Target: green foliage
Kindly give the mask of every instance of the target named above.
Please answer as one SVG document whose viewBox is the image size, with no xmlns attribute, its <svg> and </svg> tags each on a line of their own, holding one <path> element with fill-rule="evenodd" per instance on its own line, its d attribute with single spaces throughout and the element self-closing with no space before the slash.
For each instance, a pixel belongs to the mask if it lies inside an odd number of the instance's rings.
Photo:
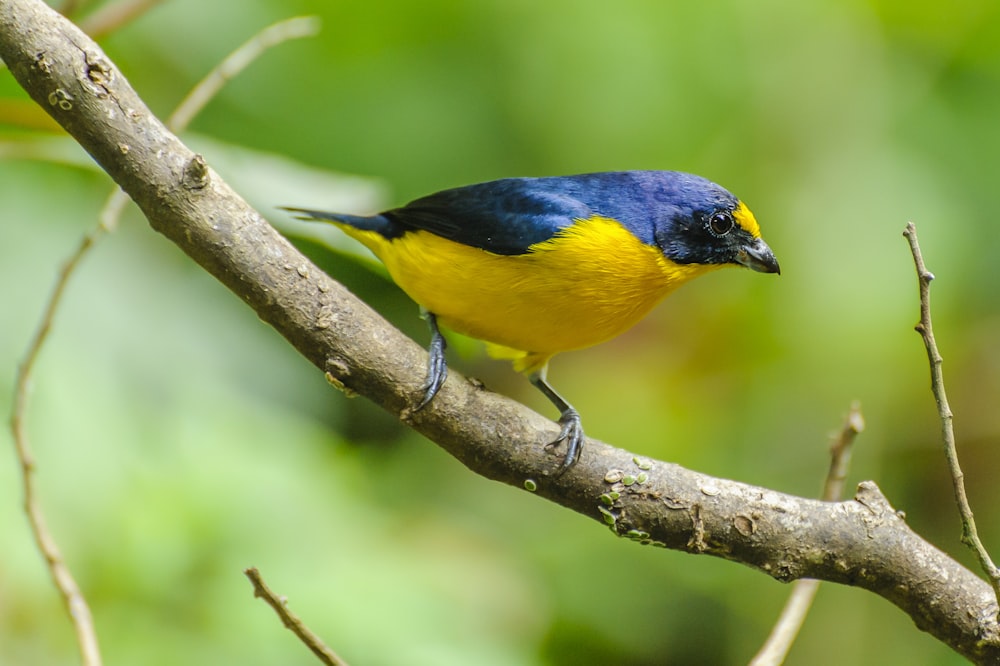
<svg viewBox="0 0 1000 666">
<path fill-rule="evenodd" d="M 776 280 L 737 270 L 715 273 L 681 290 L 636 330 L 602 347 L 558 357 L 549 370 L 596 438 L 713 474 L 815 496 L 826 469 L 826 441 L 854 399 L 860 399 L 869 428 L 858 441 L 851 480 L 874 478 L 917 530 L 973 567 L 960 544 L 916 322 L 916 279 L 901 231 L 915 221 L 934 282 L 935 321 L 973 503 L 987 544 L 1000 553 L 1000 498 L 990 472 L 1000 464 L 1000 308 L 996 296 L 995 156 L 1000 150 L 1000 23 L 995 2 L 861 2 L 447 2 L 329 3 L 309 0 L 216 3 L 166 2 L 105 40 L 107 51 L 162 118 L 221 57 L 268 23 L 300 12 L 322 15 L 321 36 L 276 47 L 227 86 L 184 138 L 284 231 L 305 243 L 325 268 L 419 340 L 427 339 L 414 307 L 358 254 L 320 254 L 316 241 L 355 253 L 335 232 L 294 222 L 275 207 L 297 205 L 369 211 L 445 187 L 498 177 L 633 168 L 689 169 L 725 185 L 750 204 L 784 269 Z M 485 482 L 362 400 L 347 400 L 251 313 L 132 214 L 89 256 L 71 286 L 36 375 L 28 424 L 36 451 L 41 497 L 52 528 L 91 602 L 107 663 L 314 663 L 251 591 L 240 570 L 252 564 L 341 655 L 354 664 L 744 663 L 763 640 L 788 590 L 760 574 L 727 563 L 636 545 L 526 492 Z M 111 185 L 78 148 L 0 115 L 1 278 L 0 375 L 12 378 L 60 263 L 95 218 Z M 72 637 L 21 516 L 16 461 L 8 455 L 0 471 L 0 663 L 76 663 Z M 825 586 L 789 663 L 958 664 L 962 660 L 917 630 L 896 608 L 859 590 Z M 456 368 L 555 417 L 525 381 L 467 344 L 451 358 Z M 25 99 L 8 76 L 0 76 L 1 99 Z"/>
</svg>

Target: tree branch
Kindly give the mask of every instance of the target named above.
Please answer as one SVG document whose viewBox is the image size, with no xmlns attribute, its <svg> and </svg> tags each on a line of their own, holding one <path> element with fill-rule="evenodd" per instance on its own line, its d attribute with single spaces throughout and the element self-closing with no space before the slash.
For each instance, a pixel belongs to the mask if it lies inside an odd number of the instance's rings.
<svg viewBox="0 0 1000 666">
<path fill-rule="evenodd" d="M 942 431 L 942 440 L 946 459 L 952 479 L 954 493 L 962 524 L 962 540 L 975 554 L 981 567 L 993 586 L 996 597 L 1000 601 L 1000 570 L 993 561 L 979 536 L 973 512 L 966 493 L 964 475 L 959 462 L 953 424 L 953 416 L 947 397 L 943 375 L 943 359 L 937 347 L 933 331 L 930 301 L 930 285 L 935 276 L 926 268 L 919 246 L 915 225 L 909 221 L 903 233 L 909 243 L 918 277 L 920 304 L 920 318 L 915 330 L 921 335 L 927 353 L 931 377 L 931 388 L 937 405 Z"/>
<path fill-rule="evenodd" d="M 44 558 L 54 585 L 61 597 L 74 629 L 82 663 L 86 666 L 101 666 L 102 662 L 98 639 L 89 605 L 70 569 L 66 564 L 56 541 L 49 529 L 35 489 L 35 462 L 24 421 L 27 408 L 33 371 L 41 350 L 51 330 L 51 326 L 69 278 L 97 239 L 103 232 L 103 227 L 99 226 L 84 236 L 75 250 L 63 265 L 45 308 L 39 325 L 18 368 L 15 381 L 14 398 L 10 422 L 16 455 L 20 464 L 23 489 L 23 507 L 38 549 Z"/>
<path fill-rule="evenodd" d="M 801 579 L 796 581 L 783 609 L 770 635 L 748 666 L 775 666 L 783 663 L 810 609 L 820 584 L 817 579 Z M 859 403 L 855 402 L 851 406 L 841 430 L 830 446 L 831 461 L 821 495 L 824 501 L 833 502 L 841 499 L 851 456 L 853 442 L 864 428 L 864 422 Z"/>
<path fill-rule="evenodd" d="M 422 384 L 426 353 L 300 254 L 151 114 L 116 67 L 89 38 L 38 0 L 4 0 L 0 5 L 0 55 L 28 94 L 60 123 L 138 204 L 151 224 L 240 297 L 336 384 L 369 398 L 433 440 L 478 474 L 525 489 L 607 524 L 617 534 L 645 543 L 717 556 L 754 567 L 781 581 L 810 577 L 856 586 L 878 593 L 908 613 L 917 625 L 978 663 L 1000 663 L 1000 639 L 992 590 L 986 583 L 912 532 L 874 485 L 862 483 L 853 501 L 834 503 L 803 499 L 740 483 L 709 477 L 668 463 L 642 460 L 625 451 L 588 439 L 579 464 L 559 478 L 548 475 L 559 461 L 543 447 L 554 438 L 556 425 L 519 404 L 485 391 L 453 372 L 432 404 L 416 414 L 407 409 Z"/>
<path fill-rule="evenodd" d="M 26 429 L 24 425 L 33 370 L 49 333 L 66 287 L 84 258 L 104 235 L 116 229 L 122 212 L 129 200 L 123 191 L 115 185 L 100 213 L 98 225 L 84 236 L 61 270 L 45 308 L 39 325 L 18 368 L 15 384 L 13 407 L 10 421 L 16 454 L 21 466 L 23 489 L 23 506 L 38 549 L 45 559 L 52 579 L 63 600 L 76 633 L 82 661 L 86 666 L 98 666 L 102 663 L 97 636 L 89 606 L 46 523 L 43 511 L 35 491 L 35 466 Z M 228 56 L 203 79 L 182 102 L 167 121 L 168 128 L 175 132 L 182 131 L 223 86 L 269 48 L 287 40 L 314 35 L 318 29 L 318 20 L 312 17 L 298 17 L 269 26 Z"/>
<path fill-rule="evenodd" d="M 347 666 L 347 664 L 314 633 L 305 624 L 301 619 L 288 608 L 286 599 L 275 594 L 267 585 L 256 567 L 249 567 L 243 571 L 254 587 L 254 596 L 263 599 L 277 614 L 285 627 L 292 631 L 299 640 L 314 653 L 321 662 L 328 666 Z"/>
</svg>

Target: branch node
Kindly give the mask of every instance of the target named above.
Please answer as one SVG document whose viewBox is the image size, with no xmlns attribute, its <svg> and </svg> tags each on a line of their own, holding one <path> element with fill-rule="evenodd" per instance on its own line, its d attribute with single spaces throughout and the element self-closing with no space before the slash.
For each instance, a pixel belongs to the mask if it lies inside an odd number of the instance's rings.
<svg viewBox="0 0 1000 666">
<path fill-rule="evenodd" d="M 701 515 L 701 507 L 698 503 L 691 507 L 690 516 L 692 524 L 692 533 L 687 544 L 689 551 L 695 553 L 702 553 L 706 551 L 708 547 L 705 537 L 706 532 L 704 521 Z"/>
<path fill-rule="evenodd" d="M 888 512 L 894 512 L 892 507 L 888 500 L 874 481 L 867 480 L 859 483 L 854 498 L 854 500 L 866 507 L 875 515 L 882 515 Z"/>
<path fill-rule="evenodd" d="M 87 87 L 97 96 L 102 97 L 110 95 L 109 87 L 115 79 L 115 70 L 111 63 L 104 55 L 97 51 L 84 50 L 84 69 L 86 76 L 83 80 L 83 84 Z"/>
<path fill-rule="evenodd" d="M 203 156 L 199 154 L 195 154 L 184 166 L 182 178 L 182 185 L 185 189 L 192 190 L 199 190 L 203 189 L 208 185 L 209 179 L 209 171 L 205 160 Z"/>
</svg>

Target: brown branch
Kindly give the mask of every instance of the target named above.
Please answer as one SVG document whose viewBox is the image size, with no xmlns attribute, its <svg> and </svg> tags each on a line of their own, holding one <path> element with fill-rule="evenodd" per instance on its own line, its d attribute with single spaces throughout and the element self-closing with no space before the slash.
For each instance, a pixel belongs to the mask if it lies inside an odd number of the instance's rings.
<svg viewBox="0 0 1000 666">
<path fill-rule="evenodd" d="M 29 344 L 15 381 L 11 426 L 22 475 L 24 509 L 38 548 L 46 562 L 55 586 L 63 599 L 76 633 L 83 664 L 100 666 L 101 660 L 97 637 L 89 607 L 83 594 L 62 557 L 57 542 L 47 527 L 43 511 L 35 493 L 34 475 L 36 470 L 25 425 L 32 371 L 47 339 L 66 288 L 82 261 L 104 234 L 114 231 L 129 199 L 120 188 L 114 187 L 101 211 L 97 226 L 83 237 L 78 246 L 64 264 L 44 310 L 37 330 Z M 298 18 L 280 22 L 266 28 L 226 58 L 203 79 L 182 102 L 168 121 L 171 131 L 182 131 L 224 85 L 269 48 L 290 39 L 316 34 L 317 22 L 310 18 Z"/>
<path fill-rule="evenodd" d="M 10 423 L 17 457 L 20 463 L 23 489 L 23 506 L 38 548 L 45 560 L 54 584 L 63 600 L 76 634 L 82 661 L 87 666 L 98 666 L 102 663 L 96 632 L 88 603 L 62 556 L 56 540 L 47 527 L 42 508 L 35 493 L 34 479 L 36 467 L 25 425 L 33 370 L 50 332 L 67 286 L 83 260 L 104 234 L 113 230 L 128 200 L 116 187 L 107 200 L 99 216 L 99 223 L 85 235 L 60 270 L 43 312 L 38 326 L 19 365 L 14 387 L 14 399 Z"/>
<path fill-rule="evenodd" d="M 919 246 L 915 225 L 909 221 L 903 233 L 908 240 L 918 277 L 920 304 L 920 319 L 915 329 L 921 336 L 925 346 L 930 367 L 932 391 L 936 402 L 941 423 L 944 451 L 952 480 L 955 498 L 960 514 L 962 525 L 961 541 L 974 552 L 982 569 L 993 586 L 996 597 L 1000 601 L 1000 572 L 979 537 L 972 509 L 967 496 L 964 481 L 964 475 L 959 462 L 953 426 L 953 415 L 947 399 L 943 373 L 943 359 L 938 349 L 933 332 L 930 299 L 930 285 L 935 276 L 926 267 Z"/>
<path fill-rule="evenodd" d="M 100 227 L 82 238 L 78 247 L 62 267 L 38 327 L 18 368 L 14 390 L 14 400 L 10 423 L 17 456 L 20 464 L 23 489 L 23 506 L 38 549 L 43 556 L 54 585 L 59 593 L 74 628 L 82 663 L 86 666 L 98 666 L 102 663 L 97 636 L 89 606 L 80 588 L 63 558 L 57 543 L 49 530 L 35 490 L 35 463 L 25 424 L 33 370 L 49 333 L 70 276 L 101 233 Z"/>
<path fill-rule="evenodd" d="M 579 463 L 562 477 L 549 476 L 559 458 L 543 446 L 555 436 L 555 424 L 521 405 L 489 392 L 453 373 L 428 408 L 414 413 L 407 408 L 421 387 L 427 354 L 306 259 L 227 186 L 222 179 L 153 117 L 117 68 L 90 39 L 38 0 L 5 0 L 0 3 L 0 54 L 22 86 L 81 144 L 141 208 L 151 224 L 253 308 L 335 384 L 369 398 L 434 441 L 475 472 L 532 492 L 604 523 L 616 534 L 644 543 L 716 556 L 749 565 L 781 581 L 815 577 L 871 590 L 897 605 L 921 627 L 975 662 L 1000 663 L 1000 641 L 994 596 L 989 585 L 914 533 L 872 482 L 861 483 L 853 500 L 834 503 L 799 498 L 763 488 L 703 475 L 668 463 L 636 459 L 634 454 L 588 439 Z"/>
<path fill-rule="evenodd" d="M 347 666 L 347 664 L 314 633 L 288 608 L 286 599 L 278 596 L 266 585 L 257 568 L 251 567 L 244 570 L 244 573 L 251 582 L 254 588 L 254 596 L 265 600 L 275 611 L 286 628 L 293 632 L 326 666 Z"/>
<path fill-rule="evenodd" d="M 753 659 L 749 662 L 749 666 L 776 666 L 783 663 L 811 607 L 821 581 L 813 579 L 802 579 L 796 581 L 785 605 L 768 638 Z M 859 404 L 855 402 L 851 406 L 850 410 L 840 431 L 830 447 L 831 460 L 821 497 L 824 501 L 833 502 L 841 499 L 847 472 L 849 468 L 852 446 L 857 436 L 865 427 Z"/>
<path fill-rule="evenodd" d="M 859 434 L 864 431 L 865 424 L 859 403 L 853 402 L 841 430 L 832 442 L 830 449 L 831 461 L 821 495 L 823 501 L 833 502 L 838 501 L 842 498 L 846 477 L 850 464 L 854 441 Z"/>
</svg>

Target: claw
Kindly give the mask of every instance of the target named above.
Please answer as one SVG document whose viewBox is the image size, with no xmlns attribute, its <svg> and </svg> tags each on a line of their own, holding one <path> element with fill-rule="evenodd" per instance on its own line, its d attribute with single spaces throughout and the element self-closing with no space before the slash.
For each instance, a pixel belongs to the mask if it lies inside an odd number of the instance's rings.
<svg viewBox="0 0 1000 666">
<path fill-rule="evenodd" d="M 585 437 L 580 416 L 574 408 L 570 407 L 568 410 L 564 411 L 559 420 L 562 427 L 557 439 L 547 444 L 546 449 L 554 448 L 565 442 L 566 446 L 566 452 L 563 461 L 555 472 L 555 476 L 560 476 L 576 463 L 579 457 Z"/>
<path fill-rule="evenodd" d="M 585 437 L 579 413 L 546 382 L 546 367 L 544 366 L 539 370 L 530 376 L 529 381 L 541 391 L 561 412 L 559 422 L 561 429 L 557 439 L 546 445 L 546 449 L 553 448 L 565 442 L 566 446 L 566 453 L 562 462 L 555 472 L 555 476 L 560 476 L 573 466 L 579 458 Z"/>
<path fill-rule="evenodd" d="M 425 312 L 423 317 L 427 320 L 431 333 L 431 340 L 428 351 L 429 357 L 426 379 L 422 387 L 423 393 L 422 398 L 413 411 L 418 411 L 427 406 L 437 393 L 447 378 L 447 367 L 445 357 L 445 351 L 447 344 L 437 325 L 436 317 L 433 313 Z"/>
</svg>

